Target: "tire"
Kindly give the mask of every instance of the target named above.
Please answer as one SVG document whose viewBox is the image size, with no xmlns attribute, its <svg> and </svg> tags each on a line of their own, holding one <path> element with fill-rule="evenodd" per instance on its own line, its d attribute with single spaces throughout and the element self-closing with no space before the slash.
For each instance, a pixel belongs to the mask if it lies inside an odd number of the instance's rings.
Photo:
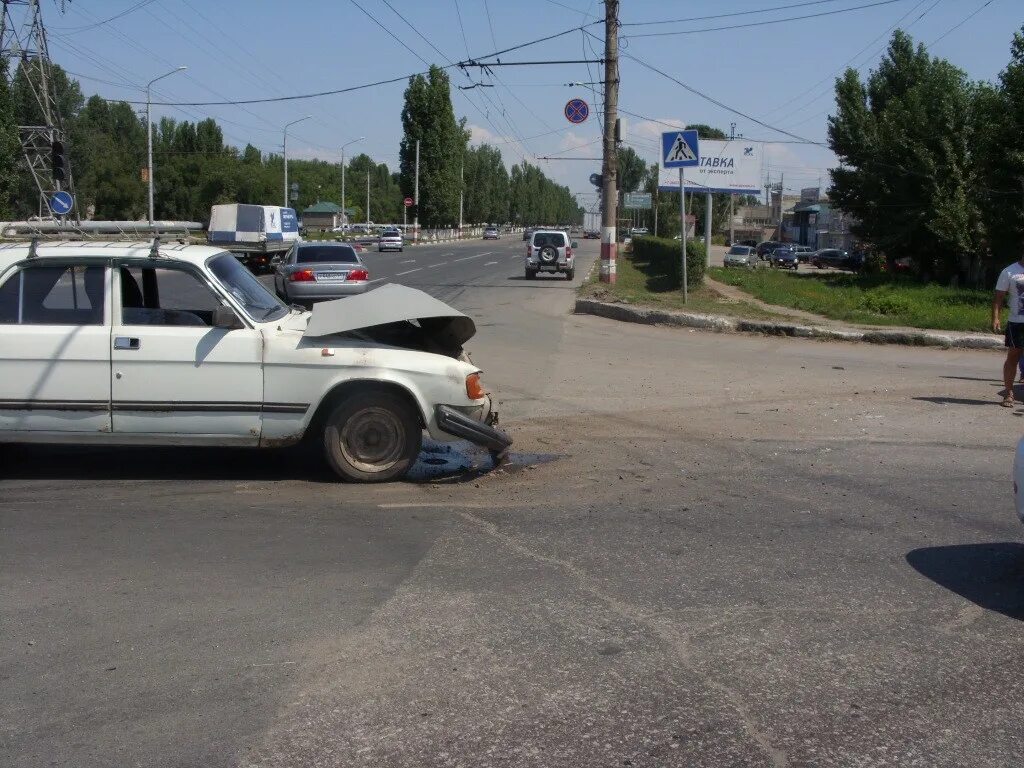
<svg viewBox="0 0 1024 768">
<path fill-rule="evenodd" d="M 539 256 L 540 260 L 547 264 L 550 264 L 555 262 L 558 256 L 557 249 L 551 246 L 544 246 L 541 250 Z"/>
<path fill-rule="evenodd" d="M 572 281 L 574 278 L 575 274 L 575 270 L 574 268 L 566 271 L 565 273 L 567 280 Z"/>
<path fill-rule="evenodd" d="M 419 416 L 406 399 L 392 393 L 368 391 L 354 394 L 335 407 L 325 421 L 322 433 L 325 457 L 330 467 L 341 479 L 351 482 L 386 482 L 403 477 L 416 461 L 422 443 L 422 429 Z"/>
<path fill-rule="evenodd" d="M 532 280 L 536 278 L 536 271 L 527 269 L 525 272 L 525 278 L 528 280 Z"/>
</svg>

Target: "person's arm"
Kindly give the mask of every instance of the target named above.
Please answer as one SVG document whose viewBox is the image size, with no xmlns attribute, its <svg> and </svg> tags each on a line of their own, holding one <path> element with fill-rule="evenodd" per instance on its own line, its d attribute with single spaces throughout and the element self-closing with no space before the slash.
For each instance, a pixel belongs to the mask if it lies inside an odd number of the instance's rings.
<svg viewBox="0 0 1024 768">
<path fill-rule="evenodd" d="M 1004 305 L 1007 294 L 1007 290 L 1000 290 L 996 288 L 992 305 L 992 330 L 997 333 L 1001 331 L 1001 310 Z"/>
</svg>

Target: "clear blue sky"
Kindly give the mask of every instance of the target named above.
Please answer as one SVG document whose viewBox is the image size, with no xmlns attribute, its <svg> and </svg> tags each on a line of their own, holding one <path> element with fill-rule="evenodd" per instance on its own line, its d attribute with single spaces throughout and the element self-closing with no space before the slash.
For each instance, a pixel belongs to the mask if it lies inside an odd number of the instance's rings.
<svg viewBox="0 0 1024 768">
<path fill-rule="evenodd" d="M 388 33 L 392 33 L 427 62 L 448 63 L 423 37 L 454 61 L 484 54 L 577 26 L 604 13 L 599 0 L 388 0 L 422 34 L 422 38 L 380 0 L 354 0 L 386 28 L 376 25 L 350 0 L 71 0 L 63 16 L 54 0 L 42 0 L 53 59 L 79 77 L 84 91 L 111 98 L 140 99 L 139 86 L 179 64 L 190 68 L 155 85 L 154 100 L 197 101 L 257 98 L 335 89 L 421 71 L 425 64 Z M 898 23 L 919 41 L 930 44 L 980 8 L 975 16 L 929 48 L 978 79 L 993 80 L 1008 61 L 1010 38 L 1024 21 L 1023 0 L 943 0 L 905 0 L 840 14 L 745 28 L 660 37 L 635 37 L 643 33 L 691 30 L 767 21 L 864 5 L 878 0 L 836 0 L 766 13 L 755 11 L 809 0 L 623 0 L 622 24 L 732 13 L 740 15 L 685 23 L 622 27 L 623 49 L 733 108 L 811 141 L 824 141 L 834 75 L 849 63 L 866 72 L 875 65 L 893 26 Z M 154 119 L 166 114 L 180 119 L 217 118 L 229 142 L 280 152 L 283 123 L 310 113 L 314 118 L 290 129 L 289 156 L 338 160 L 340 144 L 364 135 L 347 153 L 363 151 L 394 168 L 397 162 L 404 81 L 350 94 L 273 104 L 224 107 L 154 108 Z M 452 93 L 456 114 L 467 118 L 475 139 L 498 143 L 508 164 L 540 155 L 598 156 L 600 127 L 595 114 L 584 126 L 570 126 L 561 113 L 566 100 L 577 95 L 595 101 L 587 87 L 565 87 L 567 82 L 601 80 L 598 66 L 501 67 L 493 77 L 472 75 L 497 87 Z M 747 138 L 784 141 L 789 138 L 712 104 L 628 59 L 622 60 L 620 106 L 657 121 L 712 124 L 728 131 L 730 122 Z M 786 188 L 813 186 L 835 159 L 827 149 L 781 142 L 766 147 L 771 175 L 786 174 Z M 578 32 L 507 55 L 505 60 L 598 58 L 601 45 Z M 600 167 L 597 161 L 538 161 L 546 173 L 576 191 L 591 192 L 587 177 Z M 656 137 L 665 126 L 623 114 L 626 140 L 654 162 Z M 468 85 L 473 81 L 454 69 L 452 85 Z"/>
</svg>

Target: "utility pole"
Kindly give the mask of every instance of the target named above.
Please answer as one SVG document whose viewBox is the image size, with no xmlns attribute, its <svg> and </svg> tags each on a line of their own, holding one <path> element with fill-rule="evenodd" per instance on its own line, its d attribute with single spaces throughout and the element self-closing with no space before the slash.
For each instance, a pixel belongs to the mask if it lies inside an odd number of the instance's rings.
<svg viewBox="0 0 1024 768">
<path fill-rule="evenodd" d="M 154 185 L 152 151 L 152 131 L 153 133 L 151 114 L 151 87 L 153 83 L 181 71 L 186 70 L 187 66 L 179 66 L 173 70 L 157 77 L 147 83 L 146 92 L 147 159 L 148 199 L 148 221 L 151 226 L 154 222 Z M 287 182 L 286 180 L 285 201 L 287 207 Z"/>
<path fill-rule="evenodd" d="M 464 185 L 464 161 L 460 166 L 460 186 L 459 209 L 459 230 L 458 238 L 462 238 L 463 220 Z"/>
<path fill-rule="evenodd" d="M 341 150 L 341 168 L 342 172 L 341 179 L 341 212 L 342 224 L 349 224 L 346 211 L 346 192 L 345 187 L 346 181 L 345 148 L 352 144 L 363 140 L 366 136 L 361 136 L 342 145 Z"/>
<path fill-rule="evenodd" d="M 734 239 L 734 205 L 735 193 L 730 193 L 729 200 L 729 245 L 732 246 Z M 735 131 L 736 123 L 731 121 L 730 126 L 730 141 L 735 139 Z"/>
<path fill-rule="evenodd" d="M 414 201 L 415 208 L 414 223 L 414 242 L 418 242 L 419 228 L 418 222 L 419 206 L 419 173 L 420 151 L 420 140 L 416 140 L 415 170 Z"/>
<path fill-rule="evenodd" d="M 778 241 L 782 243 L 783 233 L 783 206 L 784 184 L 784 172 L 780 174 L 779 193 L 779 213 L 778 236 Z"/>
<path fill-rule="evenodd" d="M 616 231 L 617 209 L 617 183 L 618 167 L 616 151 L 616 140 L 617 106 L 619 85 L 618 74 L 618 23 L 619 0 L 605 0 L 605 98 L 602 168 L 602 230 L 600 276 L 601 282 L 616 283 L 617 236 Z"/>
<path fill-rule="evenodd" d="M 283 206 L 288 207 L 289 200 L 288 173 L 287 142 L 288 128 L 292 125 L 312 118 L 312 115 L 308 115 L 285 124 L 283 132 L 283 155 L 284 177 L 284 199 Z"/>
<path fill-rule="evenodd" d="M 368 167 L 366 179 L 366 221 L 367 233 L 369 233 L 370 217 L 370 172 Z"/>
</svg>

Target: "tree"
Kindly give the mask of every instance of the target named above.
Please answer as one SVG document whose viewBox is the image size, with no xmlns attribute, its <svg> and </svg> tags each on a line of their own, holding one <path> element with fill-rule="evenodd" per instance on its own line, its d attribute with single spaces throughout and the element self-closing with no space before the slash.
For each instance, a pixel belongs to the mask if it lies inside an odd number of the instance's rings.
<svg viewBox="0 0 1024 768">
<path fill-rule="evenodd" d="M 886 56 L 863 84 L 856 70 L 848 69 L 836 84 L 837 113 L 829 118 L 828 143 L 843 165 L 831 172 L 832 186 L 829 195 L 839 208 L 857 217 L 854 233 L 890 256 L 912 256 L 925 275 L 948 280 L 965 271 L 967 256 L 981 253 L 982 229 L 968 134 L 962 124 L 972 114 L 977 94 L 963 72 L 943 60 L 930 57 L 923 46 L 916 46 L 906 32 L 894 32 Z"/>
<path fill-rule="evenodd" d="M 646 169 L 646 162 L 630 147 L 619 147 L 617 151 L 618 161 L 618 186 L 620 192 L 632 192 L 638 190 L 644 178 Z"/>
<path fill-rule="evenodd" d="M 460 188 L 460 161 L 464 155 L 469 136 L 463 124 L 456 121 L 450 97 L 450 86 L 447 74 L 437 66 L 431 66 L 427 76 L 417 75 L 411 77 L 406 91 L 402 114 L 403 136 L 400 147 L 401 190 L 406 195 L 413 195 L 415 187 L 416 142 L 420 141 L 419 196 L 419 220 L 428 227 L 452 226 L 458 218 L 458 205 Z"/>
<path fill-rule="evenodd" d="M 20 141 L 14 111 L 14 106 L 8 79 L 7 59 L 0 59 L 0 218 L 10 218 L 12 198 L 16 188 L 18 179 L 17 167 L 21 165 Z"/>
<path fill-rule="evenodd" d="M 971 141 L 978 159 L 979 181 L 976 188 L 980 193 L 982 216 L 990 247 L 998 266 L 1019 258 L 1024 241 L 1024 206 L 1021 202 L 1024 197 L 1024 147 L 1019 139 L 1024 133 L 1024 27 L 1014 35 L 1011 45 L 1011 60 L 994 87 L 983 85 L 978 87 L 973 117 Z"/>
</svg>

